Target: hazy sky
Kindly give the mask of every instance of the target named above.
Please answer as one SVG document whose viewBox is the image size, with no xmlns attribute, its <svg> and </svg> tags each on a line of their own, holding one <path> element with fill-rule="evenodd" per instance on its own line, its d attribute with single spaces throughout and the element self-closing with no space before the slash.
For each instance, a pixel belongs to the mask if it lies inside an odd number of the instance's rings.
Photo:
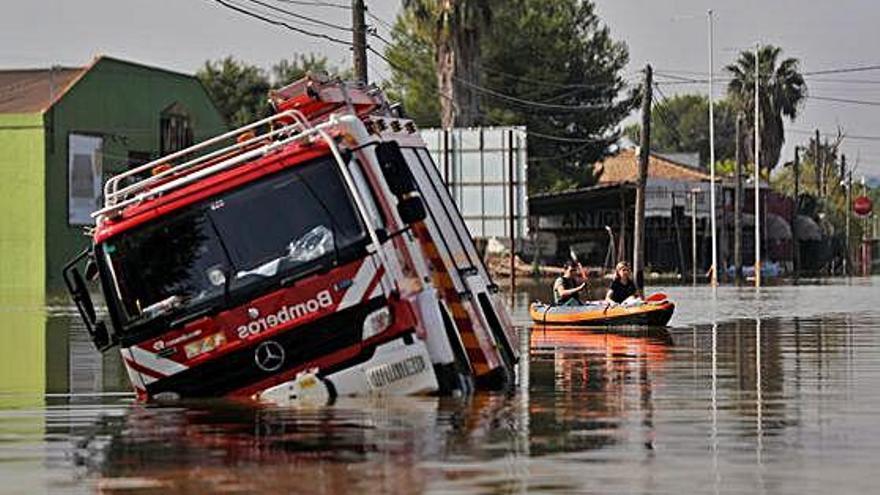
<svg viewBox="0 0 880 495">
<path fill-rule="evenodd" d="M 213 0 L 39 0 L 27 3 L 4 0 L 4 14 L 0 18 L 0 67 L 44 67 L 52 64 L 83 65 L 94 55 L 100 53 L 193 73 L 204 61 L 230 55 L 265 67 L 293 53 L 316 52 L 325 54 L 338 65 L 351 63 L 347 46 L 317 40 L 228 11 Z M 649 61 L 657 71 L 707 72 L 708 62 L 706 10 L 712 8 L 715 13 L 715 72 L 734 59 L 738 51 L 752 47 L 756 41 L 781 45 L 785 55 L 800 58 L 804 72 L 880 65 L 879 3 L 868 0 L 838 0 L 834 2 L 806 2 L 802 0 L 739 0 L 735 1 L 667 0 L 596 0 L 599 14 L 611 29 L 613 37 L 629 44 L 632 76 Z M 874 102 L 878 105 L 843 103 L 809 99 L 790 131 L 783 160 L 791 159 L 791 143 L 807 141 L 807 132 L 818 127 L 824 133 L 835 133 L 839 125 L 850 135 L 877 139 L 847 139 L 843 147 L 850 163 L 860 160 L 858 172 L 880 177 L 880 70 L 808 77 L 809 91 L 814 96 Z M 350 10 L 325 4 L 350 5 L 349 0 L 283 0 L 275 3 L 296 12 L 346 27 L 350 22 Z M 371 13 L 383 21 L 392 22 L 401 0 L 366 0 Z M 351 33 L 294 21 L 290 24 L 348 40 Z M 663 85 L 664 94 L 670 95 L 678 91 L 708 91 L 704 85 Z M 372 79 L 387 76 L 387 67 L 375 57 L 371 57 Z M 384 35 L 388 29 L 373 19 L 367 20 Z M 716 97 L 724 94 L 724 81 L 716 83 Z M 380 50 L 384 44 L 373 37 L 371 44 Z M 245 5 L 251 0 L 231 0 Z"/>
</svg>

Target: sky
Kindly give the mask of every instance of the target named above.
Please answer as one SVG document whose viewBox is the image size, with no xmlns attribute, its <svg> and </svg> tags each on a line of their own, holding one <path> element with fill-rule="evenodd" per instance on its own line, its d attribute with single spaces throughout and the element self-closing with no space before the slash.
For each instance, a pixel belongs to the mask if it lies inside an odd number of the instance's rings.
<svg viewBox="0 0 880 495">
<path fill-rule="evenodd" d="M 4 1 L 4 15 L 0 17 L 0 68 L 47 67 L 51 65 L 82 66 L 99 53 L 189 73 L 196 71 L 204 62 L 229 55 L 265 67 L 296 53 L 321 53 L 338 67 L 351 63 L 348 45 L 318 39 L 247 17 L 223 7 L 215 0 L 37 0 L 29 2 Z M 627 43 L 631 60 L 627 75 L 632 78 L 649 62 L 662 82 L 664 71 L 705 79 L 709 67 L 707 11 L 713 9 L 715 71 L 721 73 L 724 65 L 733 61 L 739 51 L 753 47 L 756 41 L 782 46 L 784 55 L 799 58 L 803 72 L 880 65 L 880 30 L 875 23 L 880 16 L 880 3 L 869 0 L 838 0 L 834 2 L 805 2 L 801 0 L 596 0 L 597 11 L 614 38 Z M 851 164 L 858 162 L 856 175 L 880 176 L 880 70 L 808 77 L 809 94 L 817 97 L 856 100 L 867 103 L 854 104 L 809 98 L 796 121 L 789 124 L 783 161 L 792 159 L 794 144 L 804 144 L 815 128 L 833 137 L 839 127 L 849 136 L 841 146 Z M 298 14 L 315 18 L 340 28 L 312 25 L 301 19 L 292 19 L 290 24 L 346 41 L 350 40 L 350 0 L 278 0 L 273 3 Z M 365 0 L 372 17 L 367 19 L 387 40 L 387 28 L 400 8 L 400 0 Z M 662 85 L 666 97 L 679 92 L 709 92 L 706 84 Z M 370 55 L 371 79 L 388 78 L 388 67 L 379 58 Z M 718 99 L 724 95 L 724 81 L 716 81 L 714 94 Z M 226 0 L 262 10 L 251 0 Z M 380 51 L 384 42 L 371 36 L 370 44 Z"/>
</svg>

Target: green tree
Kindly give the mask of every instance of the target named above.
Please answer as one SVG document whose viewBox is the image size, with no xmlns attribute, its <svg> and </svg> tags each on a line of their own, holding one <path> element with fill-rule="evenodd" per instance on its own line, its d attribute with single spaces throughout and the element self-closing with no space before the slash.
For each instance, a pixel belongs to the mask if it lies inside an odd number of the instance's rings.
<svg viewBox="0 0 880 495">
<path fill-rule="evenodd" d="M 513 0 L 495 4 L 489 26 L 481 44 L 484 122 L 495 125 L 526 125 L 529 130 L 530 186 L 531 191 L 556 190 L 591 184 L 594 179 L 592 165 L 610 153 L 620 134 L 619 124 L 637 102 L 637 94 L 627 88 L 622 72 L 628 61 L 628 52 L 625 44 L 613 40 L 607 27 L 602 25 L 591 2 L 578 0 Z M 386 49 L 386 55 L 392 63 L 394 89 L 403 99 L 408 114 L 430 124 L 433 104 L 442 105 L 447 99 L 431 79 L 431 68 L 423 61 L 434 60 L 434 45 L 420 18 L 406 10 L 398 17 L 391 46 Z"/>
<path fill-rule="evenodd" d="M 493 0 L 403 0 L 404 8 L 420 26 L 419 30 L 432 41 L 433 47 L 438 91 L 443 97 L 440 102 L 441 113 L 440 120 L 444 127 L 476 125 L 480 119 L 480 96 L 476 89 L 480 83 L 481 48 L 480 44 L 482 31 L 489 22 Z"/>
<path fill-rule="evenodd" d="M 223 115 L 230 126 L 238 127 L 267 116 L 271 110 L 268 101 L 268 93 L 269 89 L 286 85 L 305 76 L 306 72 L 325 73 L 343 78 L 350 77 L 350 71 L 342 71 L 329 63 L 326 57 L 310 54 L 306 55 L 300 54 L 288 59 L 284 59 L 273 65 L 269 71 L 253 65 L 229 57 L 216 61 L 206 61 L 204 65 L 196 74 Z"/>
<path fill-rule="evenodd" d="M 652 106 L 651 147 L 659 152 L 699 152 L 701 166 L 708 167 L 710 152 L 708 106 L 708 96 L 693 94 L 675 95 Z M 735 159 L 735 139 L 736 113 L 732 104 L 727 100 L 716 101 L 714 108 L 715 130 L 715 154 L 716 162 Z M 635 124 L 626 128 L 626 134 L 634 143 L 638 143 L 641 125 Z"/>
<path fill-rule="evenodd" d="M 197 71 L 196 75 L 205 87 L 214 102 L 230 126 L 237 127 L 244 125 L 266 114 L 268 110 L 267 93 L 271 86 L 265 72 L 257 66 L 238 61 L 230 56 L 218 61 L 206 61 L 203 67 Z"/>
<path fill-rule="evenodd" d="M 771 170 L 778 164 L 785 139 L 784 134 L 784 117 L 792 121 L 797 118 L 799 108 L 807 94 L 807 87 L 803 77 L 799 70 L 799 61 L 793 57 L 778 61 L 782 52 L 781 48 L 771 45 L 765 45 L 758 48 L 759 72 L 759 102 L 761 118 L 761 167 Z M 728 65 L 725 70 L 733 76 L 727 87 L 728 96 L 736 108 L 746 116 L 746 126 L 752 130 L 745 135 L 745 145 L 748 150 L 754 149 L 753 139 L 754 133 L 754 109 L 755 55 L 753 51 L 742 51 L 735 63 Z"/>
<path fill-rule="evenodd" d="M 299 54 L 290 59 L 284 59 L 273 65 L 270 72 L 272 85 L 274 87 L 279 87 L 284 86 L 302 78 L 308 73 L 325 73 L 331 76 L 346 80 L 352 79 L 353 75 L 351 69 L 342 69 L 331 64 L 327 57 L 314 54 Z"/>
<path fill-rule="evenodd" d="M 385 49 L 385 55 L 392 70 L 390 81 L 386 81 L 385 89 L 390 100 L 402 103 L 408 117 L 412 118 L 418 125 L 426 127 L 436 127 L 440 125 L 440 102 L 434 50 L 430 35 L 410 10 L 405 9 L 398 16 L 391 32 L 391 44 Z"/>
</svg>

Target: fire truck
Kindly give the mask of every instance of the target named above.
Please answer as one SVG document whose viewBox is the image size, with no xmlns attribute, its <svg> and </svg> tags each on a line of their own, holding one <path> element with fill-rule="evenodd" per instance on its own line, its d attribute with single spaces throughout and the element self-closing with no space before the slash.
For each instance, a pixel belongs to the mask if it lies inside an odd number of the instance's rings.
<svg viewBox="0 0 880 495">
<path fill-rule="evenodd" d="M 269 93 L 273 115 L 113 176 L 105 184 L 89 247 L 64 266 L 63 277 L 95 346 L 102 352 L 118 346 L 132 385 L 140 399 L 231 396 L 264 399 L 321 398 L 367 394 L 468 393 L 474 389 L 500 387 L 512 380 L 517 353 L 510 316 L 414 123 L 398 114 L 377 88 L 313 75 Z M 107 312 L 97 311 L 91 295 L 100 292 Z"/>
</svg>

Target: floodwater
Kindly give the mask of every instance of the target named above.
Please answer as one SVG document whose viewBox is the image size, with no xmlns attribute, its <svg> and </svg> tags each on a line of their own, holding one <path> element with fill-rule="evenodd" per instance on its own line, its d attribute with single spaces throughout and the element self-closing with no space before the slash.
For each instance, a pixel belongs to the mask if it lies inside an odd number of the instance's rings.
<svg viewBox="0 0 880 495">
<path fill-rule="evenodd" d="M 420 493 L 875 493 L 880 480 L 880 279 L 876 277 L 754 289 L 722 287 L 715 294 L 706 287 L 661 287 L 679 306 L 668 330 L 533 329 L 526 318 L 526 302 L 549 292 L 543 287 L 530 287 L 516 294 L 514 315 L 521 324 L 518 382 L 508 393 L 483 393 L 464 399 L 425 398 L 345 400 L 329 407 L 302 409 L 217 400 L 163 405 L 134 404 L 116 355 L 101 357 L 91 350 L 69 306 L 42 308 L 0 307 L 0 327 L 6 336 L 0 369 L 0 493 Z"/>
</svg>

